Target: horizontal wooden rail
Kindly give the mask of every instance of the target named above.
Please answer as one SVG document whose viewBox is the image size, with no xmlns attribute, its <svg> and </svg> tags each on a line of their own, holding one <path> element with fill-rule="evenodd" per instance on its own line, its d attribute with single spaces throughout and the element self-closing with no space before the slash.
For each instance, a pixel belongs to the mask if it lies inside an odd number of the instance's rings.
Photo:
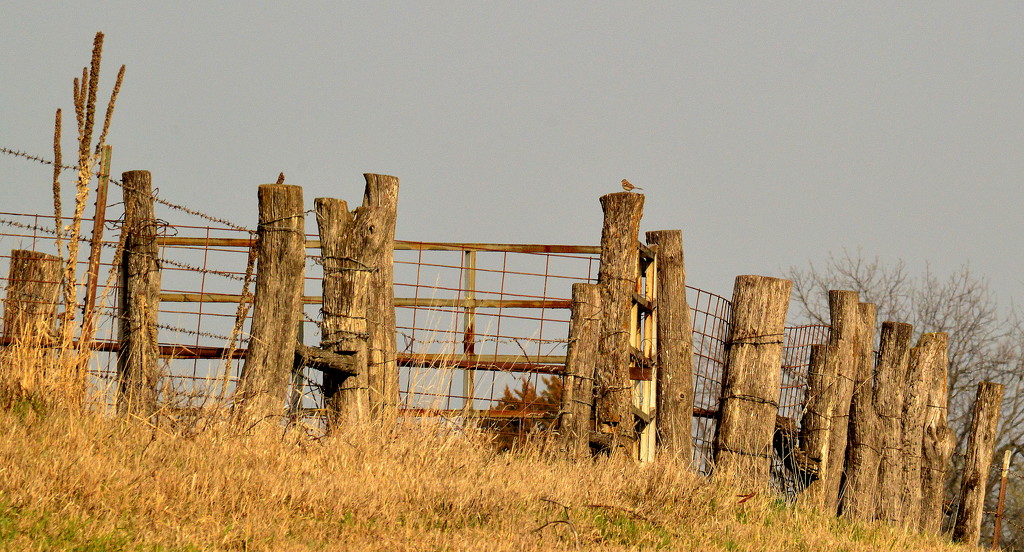
<svg viewBox="0 0 1024 552">
<path fill-rule="evenodd" d="M 400 241 L 396 240 L 394 250 L 455 251 L 480 251 L 528 253 L 600 254 L 600 246 L 570 245 L 529 244 L 503 244 Z M 172 236 L 157 238 L 158 245 L 170 247 L 235 247 L 246 248 L 252 246 L 253 238 L 222 238 L 178 237 Z M 306 249 L 320 249 L 320 240 L 306 240 L 305 245 Z"/>
<path fill-rule="evenodd" d="M 571 301 L 558 299 L 538 300 L 496 299 L 456 299 L 434 298 L 395 298 L 395 305 L 402 307 L 464 307 L 487 308 L 524 308 L 571 309 Z M 160 302 L 177 303 L 201 302 L 210 303 L 238 303 L 241 298 L 241 294 L 209 293 L 161 293 Z M 302 301 L 306 304 L 321 304 L 323 299 L 319 296 L 304 296 Z"/>
</svg>

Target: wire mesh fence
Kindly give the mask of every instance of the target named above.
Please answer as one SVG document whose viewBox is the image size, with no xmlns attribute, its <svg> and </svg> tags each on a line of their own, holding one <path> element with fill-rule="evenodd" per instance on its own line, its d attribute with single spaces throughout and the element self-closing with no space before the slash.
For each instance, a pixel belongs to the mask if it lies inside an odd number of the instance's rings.
<svg viewBox="0 0 1024 552">
<path fill-rule="evenodd" d="M 600 248 L 589 246 L 396 242 L 395 255 L 396 324 L 401 404 L 406 417 L 442 416 L 464 425 L 472 419 L 489 429 L 519 435 L 544 427 L 557 415 L 567 343 L 572 283 L 597 281 Z M 162 286 L 158 331 L 164 373 L 161 394 L 169 409 L 194 408 L 228 401 L 241 373 L 250 319 L 239 314 L 253 232 L 237 225 L 192 225 L 161 222 L 158 237 Z M 687 287 L 693 325 L 695 420 L 693 431 L 696 463 L 702 471 L 710 471 L 731 311 L 729 299 L 694 287 Z M 115 251 L 120 230 L 118 221 L 111 222 L 100 252 L 100 304 L 94 357 L 89 366 L 94 388 L 111 405 L 116 371 L 118 300 Z M 810 345 L 827 341 L 828 326 L 787 328 L 778 413 L 799 423 Z M 56 250 L 52 216 L 0 213 L 0 243 L 11 249 Z M 315 235 L 308 235 L 302 342 L 313 345 L 319 344 L 320 297 L 323 274 Z M 307 368 L 294 377 L 290 403 L 310 416 L 322 410 L 320 371 Z M 81 258 L 88 258 L 88 238 L 82 237 Z M 8 255 L 0 257 L 0 273 L 7 274 Z M 92 232 L 89 220 L 83 221 L 82 236 Z M 79 262 L 79 274 L 85 273 L 85 260 Z"/>
</svg>

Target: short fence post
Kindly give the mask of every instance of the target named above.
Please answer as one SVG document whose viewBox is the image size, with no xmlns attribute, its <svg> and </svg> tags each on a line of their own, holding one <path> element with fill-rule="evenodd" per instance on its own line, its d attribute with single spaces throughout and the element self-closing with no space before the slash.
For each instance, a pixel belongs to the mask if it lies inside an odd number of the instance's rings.
<svg viewBox="0 0 1024 552">
<path fill-rule="evenodd" d="M 978 386 L 968 441 L 962 481 L 960 501 L 953 536 L 953 541 L 974 546 L 978 544 L 986 494 L 989 470 L 994 452 L 996 433 L 1004 390 L 1004 385 L 990 382 L 982 382 Z"/>
<path fill-rule="evenodd" d="M 946 477 L 951 456 L 955 448 L 955 437 L 947 422 L 947 410 L 948 334 L 938 332 L 925 334 L 920 338 L 926 347 L 935 347 L 936 354 L 930 358 L 925 367 L 926 372 L 923 377 L 924 414 L 921 481 L 922 498 L 920 528 L 922 532 L 936 534 L 940 531 L 943 514 L 942 509 Z"/>
<path fill-rule="evenodd" d="M 1013 449 L 1006 449 L 1004 453 L 1001 472 L 999 492 L 995 517 L 993 535 L 991 548 L 998 549 L 1001 538 L 1002 522 L 1004 511 L 1008 472 Z"/>
<path fill-rule="evenodd" d="M 882 325 L 875 385 L 874 404 L 879 421 L 879 432 L 880 457 L 877 493 L 879 497 L 877 517 L 882 520 L 897 524 L 903 520 L 903 505 L 905 498 L 902 494 L 905 473 L 904 458 L 902 449 L 903 439 L 902 413 L 904 405 L 904 395 L 913 327 L 909 324 L 886 321 Z"/>
<path fill-rule="evenodd" d="M 287 397 L 287 390 L 297 347 L 297 325 L 301 316 L 305 259 L 304 211 L 301 186 L 270 184 L 258 186 L 259 218 L 257 241 L 257 272 L 249 344 L 236 396 L 236 415 L 241 422 L 252 423 L 282 413 Z"/>
<path fill-rule="evenodd" d="M 561 403 L 559 428 L 563 448 L 570 459 L 582 460 L 590 457 L 590 437 L 592 429 L 594 371 L 597 362 L 600 331 L 601 293 L 597 284 L 575 283 L 572 287 L 572 306 L 568 340 L 565 378 Z"/>
<path fill-rule="evenodd" d="M 345 200 L 318 197 L 314 203 L 321 244 L 321 255 L 324 273 L 323 282 L 322 329 L 321 349 L 336 353 L 355 352 L 357 376 L 346 376 L 330 371 L 323 371 L 323 384 L 324 404 L 328 414 L 328 428 L 339 422 L 354 422 L 367 419 L 369 406 L 367 362 L 367 303 L 370 292 L 371 271 L 354 261 L 357 252 L 353 251 L 352 228 L 355 221 L 353 213 L 349 212 Z"/>
<path fill-rule="evenodd" d="M 63 267 L 60 257 L 27 250 L 13 250 L 11 258 L 3 319 L 4 342 L 8 352 L 17 351 L 15 358 L 7 358 L 3 370 L 4 392 L 16 394 L 38 392 L 44 384 L 44 377 L 52 364 L 52 355 L 49 348 L 53 345 Z"/>
<path fill-rule="evenodd" d="M 729 338 L 727 342 L 727 361 L 724 371 L 719 424 L 715 439 L 715 470 L 735 474 L 756 485 L 766 485 L 769 477 L 773 438 L 778 410 L 778 399 L 780 386 L 784 329 L 792 285 L 791 281 L 767 277 L 745 275 L 736 277 L 733 295 Z"/>
<path fill-rule="evenodd" d="M 157 229 L 152 191 L 152 179 L 149 171 L 127 171 L 122 175 L 125 213 L 122 231 L 125 236 L 120 272 L 121 279 L 119 345 L 117 357 L 118 379 L 117 413 L 148 419 L 156 413 L 158 407 L 159 351 L 156 327 L 159 309 L 161 278 L 158 260 Z"/>
<path fill-rule="evenodd" d="M 873 519 L 877 508 L 878 495 L 876 487 L 878 482 L 879 452 L 879 420 L 874 406 L 875 358 L 873 346 L 877 313 L 876 305 L 869 303 L 859 303 L 860 324 L 857 342 L 857 363 L 854 381 L 854 392 L 851 403 L 849 438 L 850 444 L 847 450 L 847 477 L 845 490 L 841 505 L 843 515 L 861 519 Z"/>
<path fill-rule="evenodd" d="M 810 458 L 819 458 L 819 477 L 809 485 L 805 493 L 808 499 L 829 512 L 835 513 L 838 508 L 840 484 L 846 457 L 850 407 L 857 364 L 857 344 L 860 325 L 861 327 L 858 295 L 855 291 L 830 290 L 828 294 L 831 320 L 831 331 L 826 350 L 823 373 L 808 377 L 808 389 L 807 412 L 803 420 L 809 425 L 807 447 Z"/>
<path fill-rule="evenodd" d="M 595 416 L 599 431 L 612 434 L 612 447 L 632 447 L 636 440 L 632 398 L 632 384 L 629 371 L 630 359 L 630 316 L 636 285 L 639 257 L 637 240 L 644 201 L 644 195 L 625 192 L 604 195 L 600 199 L 604 214 L 601 242 L 601 256 L 598 285 L 601 289 L 602 318 L 598 365 L 595 376 L 596 395 Z"/>
<path fill-rule="evenodd" d="M 657 337 L 657 373 L 656 393 L 657 439 L 661 454 L 682 460 L 688 467 L 693 463 L 692 438 L 694 397 L 693 380 L 693 341 L 690 310 L 686 297 L 685 270 L 681 230 L 665 230 L 646 232 L 647 243 L 658 246 L 657 306 L 658 314 Z"/>
</svg>

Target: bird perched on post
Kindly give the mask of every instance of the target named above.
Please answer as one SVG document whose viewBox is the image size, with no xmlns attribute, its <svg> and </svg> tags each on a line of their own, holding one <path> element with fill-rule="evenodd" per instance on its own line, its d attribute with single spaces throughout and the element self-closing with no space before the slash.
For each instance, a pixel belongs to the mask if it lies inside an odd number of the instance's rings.
<svg viewBox="0 0 1024 552">
<path fill-rule="evenodd" d="M 622 181 L 622 187 L 625 191 L 630 192 L 634 190 L 642 190 L 643 188 L 632 185 L 628 180 L 624 179 Z"/>
</svg>

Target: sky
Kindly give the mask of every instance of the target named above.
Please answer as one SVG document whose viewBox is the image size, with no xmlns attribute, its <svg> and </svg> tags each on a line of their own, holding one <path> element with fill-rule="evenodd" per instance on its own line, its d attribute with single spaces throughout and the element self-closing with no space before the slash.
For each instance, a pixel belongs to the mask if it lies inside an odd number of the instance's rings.
<svg viewBox="0 0 1024 552">
<path fill-rule="evenodd" d="M 1024 301 L 1024 258 L 1021 254 L 1024 154 L 1024 2 L 695 3 L 691 2 L 288 2 L 258 7 L 250 2 L 218 2 L 191 9 L 178 3 L 0 2 L 0 145 L 50 157 L 54 109 L 65 110 L 65 156 L 73 150 L 71 82 L 88 62 L 94 32 L 106 33 L 100 96 L 108 95 L 119 65 L 128 66 L 108 141 L 114 148 L 114 172 L 149 169 L 162 197 L 252 227 L 256 219 L 256 187 L 286 172 L 288 184 L 302 185 L 308 207 L 316 196 L 361 201 L 364 172 L 385 173 L 401 178 L 397 237 L 403 240 L 598 244 L 602 217 L 598 198 L 627 178 L 647 194 L 642 230 L 683 229 L 688 284 L 729 296 L 736 274 L 778 275 L 847 248 L 891 262 L 903 259 L 915 274 L 928 264 L 941 275 L 968 263 L 975 274 L 988 279 L 1000 302 Z M 1 211 L 50 213 L 50 168 L 0 154 Z"/>
</svg>

